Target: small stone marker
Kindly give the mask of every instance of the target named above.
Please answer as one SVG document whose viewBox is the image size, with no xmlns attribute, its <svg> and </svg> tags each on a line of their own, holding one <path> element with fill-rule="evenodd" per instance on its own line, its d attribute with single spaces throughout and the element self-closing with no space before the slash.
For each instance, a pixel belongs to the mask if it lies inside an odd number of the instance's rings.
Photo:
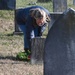
<svg viewBox="0 0 75 75">
<path fill-rule="evenodd" d="M 62 12 L 66 10 L 67 8 L 67 0 L 53 0 L 53 11 L 56 12 Z"/>
<path fill-rule="evenodd" d="M 17 22 L 17 15 L 20 10 L 21 12 L 21 9 L 16 9 L 15 12 L 15 29 L 14 34 L 18 35 L 19 34 L 23 34 L 23 33 L 19 27 L 18 23 Z"/>
<path fill-rule="evenodd" d="M 75 0 L 73 0 L 73 5 L 75 5 Z"/>
<path fill-rule="evenodd" d="M 48 35 L 46 39 L 44 51 L 44 75 L 75 75 L 75 10 L 71 8 L 70 8 L 64 12 L 54 23 L 50 30 L 49 31 Z"/>
</svg>

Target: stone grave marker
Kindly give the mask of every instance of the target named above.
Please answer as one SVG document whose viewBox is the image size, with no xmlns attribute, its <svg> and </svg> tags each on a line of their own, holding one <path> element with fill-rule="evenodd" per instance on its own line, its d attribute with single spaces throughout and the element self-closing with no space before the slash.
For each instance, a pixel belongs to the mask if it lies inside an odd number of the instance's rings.
<svg viewBox="0 0 75 75">
<path fill-rule="evenodd" d="M 63 13 L 54 23 L 50 30 L 49 31 L 48 35 L 45 42 L 44 53 L 44 75 L 75 75 L 75 10 L 71 8 L 68 9 L 64 12 Z"/>
<path fill-rule="evenodd" d="M 43 64 L 43 60 L 44 48 L 45 38 L 41 37 L 38 37 L 31 39 L 31 64 Z"/>
<path fill-rule="evenodd" d="M 0 0 L 0 10 L 14 10 L 16 7 L 16 0 Z"/>
<path fill-rule="evenodd" d="M 75 0 L 73 0 L 73 5 L 75 5 Z"/>
<path fill-rule="evenodd" d="M 16 9 L 15 11 L 15 15 L 14 20 L 15 18 L 14 22 L 15 20 L 15 29 L 14 33 L 15 35 L 22 34 L 23 34 L 23 33 L 19 27 L 17 21 L 17 16 L 18 12 L 22 10 L 23 8 L 19 9 Z"/>
<path fill-rule="evenodd" d="M 67 0 L 53 0 L 53 11 L 56 12 L 62 12 L 66 10 L 67 8 Z"/>
</svg>

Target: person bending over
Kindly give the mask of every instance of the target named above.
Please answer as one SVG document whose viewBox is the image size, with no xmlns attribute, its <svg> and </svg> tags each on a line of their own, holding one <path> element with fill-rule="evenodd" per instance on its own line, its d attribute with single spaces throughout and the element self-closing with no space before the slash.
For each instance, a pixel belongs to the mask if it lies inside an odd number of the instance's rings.
<svg viewBox="0 0 75 75">
<path fill-rule="evenodd" d="M 27 54 L 29 49 L 30 51 L 30 45 L 32 37 L 33 38 L 42 36 L 42 34 L 44 31 L 46 27 L 48 22 L 50 22 L 50 15 L 49 11 L 45 8 L 41 6 L 33 6 L 25 8 L 19 10 L 16 14 L 16 19 L 17 23 L 22 31 L 23 31 L 24 37 L 24 49 Z"/>
</svg>

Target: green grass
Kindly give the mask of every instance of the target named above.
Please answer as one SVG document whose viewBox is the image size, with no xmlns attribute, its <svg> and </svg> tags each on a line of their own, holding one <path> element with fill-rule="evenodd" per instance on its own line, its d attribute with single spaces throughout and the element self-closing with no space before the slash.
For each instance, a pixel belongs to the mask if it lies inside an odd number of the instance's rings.
<svg viewBox="0 0 75 75">
<path fill-rule="evenodd" d="M 40 3 L 42 2 L 37 2 L 37 0 L 16 0 L 16 9 L 23 8 L 30 6 L 34 6 L 33 5 L 29 5 L 29 3 L 34 2 L 36 2 L 36 5 L 39 5 L 44 7 L 50 11 L 51 12 L 53 12 L 53 4 L 50 0 L 50 2 L 44 2 Z M 14 17 L 14 11 L 8 10 L 0 10 L 0 17 L 2 18 L 9 19 L 13 19 Z M 75 6 L 73 4 L 73 0 L 67 0 L 68 9 L 69 8 L 74 8 L 75 10 Z"/>
<path fill-rule="evenodd" d="M 14 19 L 14 11 L 12 10 L 0 10 L 0 18 L 8 19 L 12 19 L 10 20 Z"/>
<path fill-rule="evenodd" d="M 16 0 L 16 8 L 23 8 L 21 7 L 25 8 L 23 7 L 33 6 L 31 5 L 27 5 L 31 2 L 36 2 L 36 4 L 44 7 L 50 11 L 51 13 L 53 10 L 53 4 L 50 0 L 50 2 L 37 2 L 37 0 Z M 74 8 L 75 10 L 75 6 L 73 4 L 73 0 L 67 0 L 67 7 L 70 8 Z"/>
<path fill-rule="evenodd" d="M 73 0 L 67 0 L 67 2 L 68 8 L 72 8 L 75 9 L 75 5 L 73 5 Z"/>
<path fill-rule="evenodd" d="M 33 5 L 29 5 L 29 3 L 34 2 L 36 2 L 36 5 L 39 5 L 44 7 L 50 11 L 53 11 L 52 7 L 53 8 L 52 2 L 46 2 L 48 3 L 44 2 L 42 3 L 36 1 L 38 0 L 16 0 L 16 8 L 21 8 L 30 6 L 34 6 Z"/>
</svg>

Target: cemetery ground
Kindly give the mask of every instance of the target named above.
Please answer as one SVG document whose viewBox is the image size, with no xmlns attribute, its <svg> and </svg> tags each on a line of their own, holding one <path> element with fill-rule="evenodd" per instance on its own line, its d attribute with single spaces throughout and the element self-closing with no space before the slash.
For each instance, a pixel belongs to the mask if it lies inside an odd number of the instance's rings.
<svg viewBox="0 0 75 75">
<path fill-rule="evenodd" d="M 23 35 L 13 35 L 13 33 L 15 29 L 14 26 L 15 28 L 14 23 L 14 12 L 8 11 L 4 11 L 6 10 L 2 11 L 0 9 L 0 75 L 43 75 L 43 64 L 39 65 L 31 65 L 30 62 L 16 60 L 16 56 L 18 52 L 23 51 L 23 42 L 24 44 L 23 39 Z M 51 12 L 52 12 L 52 2 L 51 4 L 47 3 L 38 3 L 38 5 L 41 5 L 45 7 Z M 29 2 L 30 1 L 26 0 L 25 1 L 28 1 L 28 3 L 26 2 L 21 2 L 23 1 L 25 0 L 17 0 L 18 1 L 17 4 L 17 8 L 21 7 L 21 6 L 23 7 L 27 4 L 23 4 L 21 3 L 26 3 L 28 4 Z M 69 6 L 67 7 L 73 7 L 75 10 L 75 6 L 71 4 L 73 3 L 69 1 L 73 1 L 72 0 L 68 0 L 68 4 Z"/>
<path fill-rule="evenodd" d="M 0 18 L 0 75 L 43 75 L 43 64 L 41 65 L 31 65 L 30 62 L 16 60 L 16 56 L 18 52 L 23 51 L 23 35 L 13 35 L 14 29 L 14 20 L 12 19 L 4 18 Z M 10 12 L 10 14 L 14 14 L 12 13 Z"/>
</svg>

